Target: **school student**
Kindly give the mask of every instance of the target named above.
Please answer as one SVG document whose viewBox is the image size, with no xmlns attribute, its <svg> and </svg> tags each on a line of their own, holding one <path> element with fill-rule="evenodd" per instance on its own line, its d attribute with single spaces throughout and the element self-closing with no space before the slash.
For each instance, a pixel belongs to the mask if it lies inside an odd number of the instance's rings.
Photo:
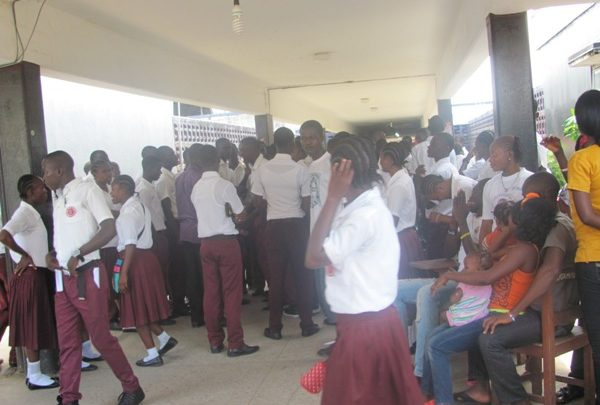
<svg viewBox="0 0 600 405">
<path fill-rule="evenodd" d="M 489 160 L 492 170 L 500 172 L 490 179 L 484 188 L 483 201 L 483 218 L 480 236 L 480 242 L 492 231 L 493 225 L 493 211 L 497 204 L 503 201 L 519 201 L 522 197 L 522 187 L 525 181 L 532 173 L 519 165 L 522 155 L 519 139 L 513 136 L 502 136 L 495 140 L 490 148 L 490 156 Z"/>
<path fill-rule="evenodd" d="M 459 172 L 461 174 L 479 181 L 484 179 L 493 177 L 496 174 L 491 167 L 489 162 L 490 152 L 490 148 L 495 136 L 493 132 L 489 130 L 485 130 L 478 135 L 475 141 L 475 145 L 472 151 L 466 156 L 461 165 Z"/>
<path fill-rule="evenodd" d="M 227 322 L 228 357 L 236 357 L 252 354 L 259 350 L 259 346 L 249 346 L 244 341 L 241 323 L 241 306 L 243 291 L 242 256 L 234 220 L 238 220 L 244 209 L 233 184 L 219 176 L 219 158 L 216 148 L 205 144 L 199 152 L 203 174 L 192 190 L 191 200 L 195 208 L 198 221 L 197 231 L 200 242 L 200 252 L 205 290 L 204 295 L 204 314 L 211 353 L 223 352 L 225 335 L 219 319 L 223 314 Z"/>
<path fill-rule="evenodd" d="M 421 276 L 410 267 L 409 263 L 418 260 L 423 260 L 422 247 L 415 228 L 417 211 L 417 202 L 414 182 L 404 167 L 410 152 L 403 143 L 388 143 L 380 153 L 379 160 L 382 170 L 392 176 L 387 184 L 385 196 L 386 203 L 393 217 L 401 251 L 398 276 L 399 279 L 417 277 Z"/>
<path fill-rule="evenodd" d="M 294 146 L 294 134 L 290 129 L 283 127 L 276 130 L 274 134 L 274 142 L 278 152 L 274 158 L 260 167 L 251 192 L 267 202 L 267 227 L 268 255 L 270 276 L 269 309 L 270 313 L 269 324 L 263 334 L 270 339 L 281 340 L 284 285 L 288 269 L 292 271 L 296 289 L 296 301 L 301 321 L 300 326 L 304 338 L 313 335 L 319 331 L 319 326 L 312 321 L 312 308 L 314 285 L 314 274 L 304 267 L 304 257 L 309 229 L 309 224 L 305 217 L 310 211 L 310 191 L 308 187 L 308 172 L 305 166 L 293 161 L 291 156 Z"/>
<path fill-rule="evenodd" d="M 424 403 L 416 381 L 412 373 L 407 341 L 397 312 L 393 305 L 396 294 L 396 280 L 400 253 L 392 215 L 387 209 L 376 184 L 381 180 L 377 173 L 378 165 L 372 144 L 364 138 L 350 137 L 339 142 L 331 152 L 332 170 L 327 197 L 309 240 L 306 256 L 306 266 L 313 269 L 324 267 L 327 269 L 326 290 L 327 299 L 336 315 L 337 339 L 328 361 L 322 400 L 322 404 L 347 404 L 351 403 L 408 405 Z M 338 211 L 343 200 L 346 204 Z"/>
<path fill-rule="evenodd" d="M 120 293 L 121 311 L 121 325 L 125 328 L 135 327 L 147 351 L 147 356 L 137 361 L 136 365 L 143 367 L 163 366 L 162 356 L 177 345 L 178 341 L 167 334 L 157 322 L 168 317 L 168 304 L 163 280 L 159 262 L 151 249 L 152 245 L 151 216 L 149 211 L 135 194 L 135 183 L 128 175 L 121 175 L 113 180 L 111 194 L 114 204 L 122 204 L 116 223 L 117 234 L 119 240 L 118 249 L 120 259 L 118 289 Z M 159 341 L 159 349 L 155 346 L 152 334 L 156 335 Z"/>
<path fill-rule="evenodd" d="M 47 192 L 42 180 L 30 173 L 19 178 L 17 187 L 22 201 L 19 207 L 0 232 L 0 242 L 10 249 L 11 256 L 16 264 L 9 288 L 9 322 L 10 326 L 9 343 L 10 347 L 24 347 L 27 359 L 27 374 L 26 385 L 31 390 L 55 388 L 59 386 L 57 380 L 42 373 L 40 368 L 39 349 L 55 350 L 58 346 L 52 298 L 52 273 L 46 268 L 45 256 L 48 252 L 48 244 L 47 231 L 35 207 L 47 201 Z"/>
<path fill-rule="evenodd" d="M 452 162 L 450 158 L 451 152 L 454 152 L 454 140 L 451 134 L 445 133 L 440 133 L 433 136 L 428 148 L 428 156 L 434 159 L 435 162 L 429 170 L 428 174 L 438 175 L 446 179 L 458 174 L 458 171 L 456 167 Z"/>
<path fill-rule="evenodd" d="M 82 357 L 80 327 L 83 321 L 94 344 L 121 383 L 123 390 L 117 401 L 119 405 L 138 404 L 146 397 L 117 340 L 109 331 L 108 309 L 106 303 L 109 285 L 98 251 L 115 235 L 115 222 L 100 190 L 94 183 L 75 178 L 73 171 L 73 160 L 66 152 L 56 151 L 46 156 L 42 162 L 45 184 L 56 193 L 53 210 L 55 251 L 46 256 L 47 268 L 55 271 L 56 285 L 55 307 L 60 353 L 60 404 L 77 404 L 81 397 L 79 390 L 81 361 Z"/>
<path fill-rule="evenodd" d="M 575 227 L 578 245 L 575 259 L 576 267 L 576 274 L 586 328 L 592 348 L 596 381 L 596 401 L 600 400 L 600 314 L 597 309 L 599 304 L 600 281 L 598 277 L 598 262 L 600 262 L 600 169 L 598 165 L 600 154 L 600 90 L 589 90 L 581 95 L 575 104 L 575 113 L 579 129 L 581 134 L 594 139 L 596 143 L 578 151 L 571 157 L 568 167 L 568 186 L 570 193 L 572 217 Z"/>
</svg>

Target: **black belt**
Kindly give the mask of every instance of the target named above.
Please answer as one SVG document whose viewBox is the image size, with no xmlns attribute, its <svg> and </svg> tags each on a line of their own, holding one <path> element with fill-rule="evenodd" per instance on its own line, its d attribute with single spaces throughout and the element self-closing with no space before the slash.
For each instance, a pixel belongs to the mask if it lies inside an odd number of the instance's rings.
<svg viewBox="0 0 600 405">
<path fill-rule="evenodd" d="M 201 241 L 206 240 L 224 240 L 237 239 L 238 237 L 238 235 L 237 234 L 233 235 L 229 235 L 219 234 L 220 235 L 215 235 L 208 237 L 204 238 L 200 238 Z"/>
<path fill-rule="evenodd" d="M 93 260 L 88 263 L 75 269 L 77 276 L 78 296 L 79 300 L 86 300 L 86 290 L 85 277 L 83 277 L 83 273 L 88 270 L 92 269 L 97 266 L 99 260 Z"/>
</svg>

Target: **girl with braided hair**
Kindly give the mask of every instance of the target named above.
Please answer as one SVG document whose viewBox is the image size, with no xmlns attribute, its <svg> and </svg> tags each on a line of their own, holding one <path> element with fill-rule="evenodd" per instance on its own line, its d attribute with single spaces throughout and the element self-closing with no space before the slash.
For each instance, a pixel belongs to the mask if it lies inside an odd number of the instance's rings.
<svg viewBox="0 0 600 405">
<path fill-rule="evenodd" d="M 339 141 L 332 150 L 332 170 L 327 197 L 309 240 L 305 263 L 311 269 L 326 267 L 326 297 L 336 315 L 337 340 L 328 360 L 322 400 L 322 404 L 415 404 L 424 403 L 412 370 L 407 341 L 398 313 L 393 304 L 396 295 L 397 275 L 400 252 L 393 219 L 377 187 L 381 180 L 377 172 L 377 159 L 370 141 L 354 136 Z"/>
<path fill-rule="evenodd" d="M 18 189 L 22 202 L 11 218 L 0 232 L 0 242 L 8 247 L 12 258 L 16 264 L 9 288 L 9 322 L 10 326 L 9 345 L 13 347 L 24 347 L 27 357 L 27 373 L 26 386 L 31 390 L 55 388 L 59 386 L 57 380 L 41 372 L 39 354 L 39 350 L 44 349 L 55 350 L 58 346 L 52 297 L 52 273 L 46 269 L 45 257 L 48 252 L 48 241 L 47 232 L 40 215 L 35 207 L 44 204 L 47 200 L 47 191 L 42 180 L 34 175 L 29 174 L 19 177 Z"/>
<path fill-rule="evenodd" d="M 409 155 L 410 151 L 404 142 L 393 142 L 387 144 L 380 152 L 379 160 L 382 170 L 391 176 L 387 184 L 385 195 L 385 201 L 393 217 L 400 246 L 400 259 L 398 275 L 398 279 L 412 278 L 420 276 L 408 264 L 414 261 L 423 260 L 422 247 L 415 228 L 417 211 L 417 203 L 415 187 L 413 181 L 404 166 Z"/>
</svg>

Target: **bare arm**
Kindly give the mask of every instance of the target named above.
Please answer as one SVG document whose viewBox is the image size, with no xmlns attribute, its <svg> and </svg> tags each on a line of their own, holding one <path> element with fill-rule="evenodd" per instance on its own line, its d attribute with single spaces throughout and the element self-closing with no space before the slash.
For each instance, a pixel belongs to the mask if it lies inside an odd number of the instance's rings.
<svg viewBox="0 0 600 405">
<path fill-rule="evenodd" d="M 13 237 L 9 232 L 5 230 L 0 230 L 0 242 L 6 246 L 11 250 L 21 255 L 21 259 L 15 268 L 15 274 L 20 275 L 27 267 L 31 267 L 36 268 L 31 257 L 25 250 L 20 247 Z"/>
<path fill-rule="evenodd" d="M 493 220 L 483 220 L 481 226 L 480 231 L 479 244 L 481 245 L 485 238 L 492 230 L 493 224 Z"/>
<path fill-rule="evenodd" d="M 136 251 L 136 247 L 133 243 L 129 245 L 126 245 L 124 253 L 124 258 L 120 273 L 119 284 L 119 291 L 126 293 L 128 289 L 128 273 L 135 255 Z"/>
<path fill-rule="evenodd" d="M 593 209 L 589 193 L 580 191 L 572 190 L 574 203 L 578 214 L 582 222 L 587 225 L 595 228 L 600 230 L 600 215 Z"/>
</svg>

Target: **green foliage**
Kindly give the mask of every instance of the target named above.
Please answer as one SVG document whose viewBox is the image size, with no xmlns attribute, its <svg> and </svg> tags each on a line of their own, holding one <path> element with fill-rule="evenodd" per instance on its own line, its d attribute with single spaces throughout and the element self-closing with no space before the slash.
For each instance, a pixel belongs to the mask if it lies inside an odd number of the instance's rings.
<svg viewBox="0 0 600 405">
<path fill-rule="evenodd" d="M 574 109 L 570 109 L 571 115 L 565 119 L 562 125 L 563 127 L 563 132 L 565 137 L 571 140 L 576 141 L 580 134 L 576 120 L 575 115 Z"/>
<path fill-rule="evenodd" d="M 555 157 L 553 153 L 548 153 L 548 168 L 554 176 L 558 181 L 562 189 L 566 184 L 566 181 Z"/>
</svg>

